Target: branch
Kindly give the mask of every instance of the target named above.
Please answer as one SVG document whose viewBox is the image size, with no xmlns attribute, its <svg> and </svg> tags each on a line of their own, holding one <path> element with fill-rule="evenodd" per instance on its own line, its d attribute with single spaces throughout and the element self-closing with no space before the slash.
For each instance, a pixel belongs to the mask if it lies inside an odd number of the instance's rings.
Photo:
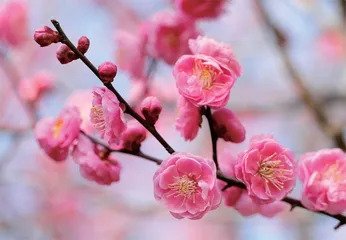
<svg viewBox="0 0 346 240">
<path fill-rule="evenodd" d="M 166 150 L 167 152 L 171 154 L 175 152 L 173 148 L 169 145 L 157 131 L 154 125 L 150 124 L 144 119 L 134 110 L 131 107 L 125 100 L 116 90 L 111 83 L 107 83 L 103 85 L 106 87 L 115 94 L 118 99 L 120 103 L 124 104 L 125 108 L 124 112 L 130 115 L 134 118 L 146 128 L 160 143 Z M 93 73 L 102 81 L 100 77 L 97 69 L 89 60 L 86 56 L 79 52 L 79 51 L 66 35 L 60 25 L 58 21 L 54 20 L 50 20 L 62 38 L 62 43 L 66 44 Z"/>
<path fill-rule="evenodd" d="M 143 153 L 141 151 L 135 152 L 136 151 L 113 150 L 103 143 L 86 134 L 85 132 L 81 131 L 82 135 L 83 134 L 96 144 L 98 144 L 107 149 L 111 152 L 116 152 L 123 153 L 143 158 L 159 165 L 161 164 L 162 160 L 156 158 Z M 222 181 L 226 183 L 226 186 L 221 190 L 223 191 L 231 187 L 237 187 L 246 190 L 246 187 L 244 183 L 240 181 L 233 178 L 227 176 L 219 170 L 218 170 L 217 174 L 217 178 Z M 335 215 L 322 211 L 318 211 L 315 213 L 317 213 L 331 217 L 339 221 L 338 225 L 334 227 L 337 229 L 346 224 L 346 216 L 345 216 L 341 214 L 335 214 Z M 311 211 L 304 206 L 303 205 L 299 200 L 289 197 L 285 197 L 282 201 L 287 203 L 291 205 L 292 210 L 297 207 Z"/>
<path fill-rule="evenodd" d="M 218 138 L 214 130 L 214 125 L 212 116 L 210 107 L 206 107 L 206 108 L 203 112 L 203 113 L 206 117 L 207 118 L 210 131 L 212 143 L 213 161 L 215 162 L 216 168 L 218 171 L 219 169 L 219 165 L 217 155 L 217 142 Z"/>
<path fill-rule="evenodd" d="M 291 77 L 292 82 L 296 87 L 299 92 L 301 100 L 303 101 L 310 110 L 319 126 L 324 132 L 328 136 L 333 140 L 335 145 L 341 149 L 346 150 L 346 146 L 345 142 L 343 138 L 343 133 L 342 129 L 337 129 L 329 123 L 326 115 L 320 105 L 320 104 L 315 101 L 307 86 L 305 84 L 303 79 L 295 69 L 291 61 L 286 48 L 286 39 L 284 35 L 274 24 L 270 19 L 264 8 L 262 0 L 256 2 L 259 10 L 263 18 L 265 24 L 274 34 L 276 42 L 278 46 L 279 52 L 289 73 Z"/>
</svg>

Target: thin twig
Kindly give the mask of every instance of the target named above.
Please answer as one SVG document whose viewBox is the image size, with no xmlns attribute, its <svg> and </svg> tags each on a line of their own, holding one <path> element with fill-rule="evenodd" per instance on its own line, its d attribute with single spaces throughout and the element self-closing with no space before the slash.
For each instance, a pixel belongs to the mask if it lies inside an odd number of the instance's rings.
<svg viewBox="0 0 346 240">
<path fill-rule="evenodd" d="M 217 170 L 219 169 L 219 166 L 217 154 L 217 142 L 218 138 L 214 130 L 214 125 L 211 111 L 210 107 L 206 107 L 206 108 L 203 114 L 205 115 L 208 121 L 208 123 L 210 131 L 212 143 L 212 152 L 213 160 L 215 163 Z"/>
<path fill-rule="evenodd" d="M 305 82 L 297 71 L 294 67 L 291 61 L 286 48 L 286 44 L 287 40 L 285 36 L 274 24 L 270 19 L 267 13 L 264 8 L 263 4 L 263 0 L 259 0 L 261 1 L 256 1 L 258 9 L 262 16 L 265 24 L 274 34 L 276 42 L 280 54 L 291 78 L 292 82 L 296 87 L 299 92 L 301 100 L 303 101 L 310 110 L 319 126 L 324 132 L 328 136 L 333 140 L 335 145 L 341 149 L 346 150 L 346 146 L 345 141 L 343 138 L 343 129 L 337 129 L 329 123 L 328 119 L 322 108 L 319 103 L 314 100 L 312 95 L 309 90 L 305 84 Z"/>
<path fill-rule="evenodd" d="M 150 124 L 144 119 L 134 110 L 131 107 L 125 100 L 116 90 L 111 83 L 107 83 L 103 85 L 106 87 L 115 94 L 120 103 L 124 104 L 125 108 L 125 113 L 129 114 L 145 127 L 161 144 L 166 150 L 167 152 L 171 154 L 175 152 L 173 148 L 168 144 L 158 132 L 155 127 L 154 125 Z M 62 43 L 66 44 L 78 57 L 98 78 L 102 81 L 96 68 L 89 60 L 86 56 L 79 52 L 79 51 L 66 35 L 60 25 L 58 21 L 54 20 L 50 20 L 62 38 Z"/>
</svg>

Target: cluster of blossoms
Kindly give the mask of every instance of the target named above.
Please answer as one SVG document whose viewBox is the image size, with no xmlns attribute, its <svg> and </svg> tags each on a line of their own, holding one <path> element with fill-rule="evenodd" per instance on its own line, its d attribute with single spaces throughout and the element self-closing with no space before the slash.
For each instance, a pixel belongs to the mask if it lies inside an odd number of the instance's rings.
<svg viewBox="0 0 346 240">
<path fill-rule="evenodd" d="M 346 171 L 346 160 L 345 153 L 339 149 L 325 150 L 304 155 L 298 165 L 292 152 L 280 144 L 272 135 L 260 135 L 250 138 L 248 149 L 235 156 L 228 153 L 224 154 L 220 162 L 221 169 L 217 169 L 217 159 L 211 160 L 183 152 L 176 152 L 163 161 L 153 177 L 155 199 L 164 205 L 175 218 L 201 219 L 208 211 L 218 208 L 223 197 L 226 205 L 232 207 L 245 216 L 258 213 L 271 218 L 288 207 L 282 200 L 294 189 L 297 174 L 304 184 L 302 204 L 307 208 L 316 211 L 326 211 L 334 215 L 346 210 L 346 187 L 344 175 Z M 143 78 L 146 55 L 173 65 L 173 74 L 179 94 L 176 127 L 185 140 L 193 140 L 197 135 L 202 122 L 202 116 L 206 115 L 211 124 L 212 132 L 216 137 L 232 143 L 239 143 L 245 141 L 245 128 L 234 112 L 226 107 L 233 86 L 242 72 L 241 67 L 230 47 L 211 38 L 199 36 L 195 26 L 196 19 L 206 17 L 215 17 L 221 13 L 226 1 L 191 1 L 177 0 L 171 2 L 178 8 L 177 12 L 165 11 L 157 14 L 139 28 L 139 39 L 124 32 L 119 35 L 118 42 L 120 49 L 119 67 L 127 71 L 134 78 Z M 55 161 L 65 161 L 70 153 L 74 161 L 79 165 L 82 176 L 97 183 L 107 185 L 119 181 L 121 168 L 119 161 L 114 158 L 112 152 L 121 151 L 138 155 L 142 142 L 146 139 L 147 129 L 152 132 L 162 110 L 162 106 L 156 97 L 149 96 L 142 101 L 138 109 L 143 126 L 134 120 L 127 120 L 126 116 L 134 111 L 123 99 L 118 98 L 110 86 L 117 73 L 117 67 L 109 61 L 98 67 L 98 76 L 106 87 L 95 87 L 92 92 L 89 109 L 90 122 L 95 130 L 89 133 L 97 133 L 109 146 L 102 144 L 85 134 L 81 125 L 84 121 L 77 106 L 66 106 L 58 118 L 41 120 L 36 124 L 35 134 L 41 148 Z M 79 55 L 63 43 L 57 51 L 57 58 L 63 64 L 71 62 L 87 52 L 91 42 L 85 37 L 81 37 L 78 44 Z M 42 47 L 62 41 L 60 34 L 47 27 L 37 30 L 34 38 Z M 220 172 L 243 183 L 244 189 L 229 185 L 218 179 Z"/>
</svg>

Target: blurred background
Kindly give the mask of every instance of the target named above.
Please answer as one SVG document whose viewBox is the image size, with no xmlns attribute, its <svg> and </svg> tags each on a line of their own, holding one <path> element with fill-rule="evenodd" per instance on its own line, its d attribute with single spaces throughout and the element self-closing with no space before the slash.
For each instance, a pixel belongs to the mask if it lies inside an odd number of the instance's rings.
<svg viewBox="0 0 346 240">
<path fill-rule="evenodd" d="M 187 240 L 266 239 L 328 239 L 333 240 L 346 238 L 346 226 L 334 231 L 336 220 L 331 218 L 299 209 L 281 214 L 271 220 L 260 216 L 243 217 L 234 210 L 223 206 L 197 221 L 175 219 L 162 206 L 155 202 L 152 189 L 152 176 L 156 169 L 156 165 L 131 156 L 120 154 L 116 155 L 123 166 L 121 181 L 110 186 L 101 186 L 82 178 L 76 165 L 71 160 L 61 163 L 54 163 L 39 149 L 31 131 L 36 120 L 45 117 L 58 115 L 62 107 L 77 93 L 81 94 L 101 82 L 79 61 L 62 66 L 55 57 L 56 46 L 41 49 L 32 39 L 34 30 L 44 25 L 49 25 L 52 18 L 59 20 L 70 39 L 76 42 L 80 36 L 87 35 L 91 42 L 87 56 L 96 66 L 105 61 L 116 61 L 117 46 L 114 36 L 119 29 L 132 32 L 142 20 L 150 18 L 155 12 L 171 7 L 167 0 L 26 0 L 27 26 L 17 26 L 23 33 L 24 43 L 19 46 L 0 41 L 0 239 L 67 240 L 111 239 L 120 240 L 161 240 L 178 239 Z M 304 152 L 333 146 L 333 142 L 320 127 L 300 97 L 301 88 L 292 77 L 292 71 L 298 74 L 314 98 L 325 111 L 330 122 L 337 128 L 346 125 L 346 26 L 345 5 L 342 0 L 267 0 L 262 2 L 268 17 L 285 36 L 287 51 L 283 54 L 272 30 L 264 20 L 256 4 L 257 0 L 232 0 L 227 5 L 226 12 L 218 18 L 208 21 L 199 21 L 198 26 L 205 35 L 227 43 L 232 47 L 244 70 L 232 91 L 228 106 L 235 111 L 247 129 L 247 139 L 244 143 L 235 145 L 219 141 L 219 152 L 226 148 L 236 153 L 246 148 L 249 139 L 253 134 L 272 133 L 280 142 L 294 151 L 298 158 Z M 171 72 L 171 67 L 160 62 L 151 82 L 164 99 L 164 114 L 159 121 L 158 130 L 178 151 L 187 151 L 211 158 L 211 148 L 209 132 L 205 120 L 196 140 L 185 143 L 174 127 L 176 101 L 174 91 L 174 82 Z M 119 71 L 114 85 L 125 98 L 130 100 L 135 86 L 126 73 Z M 40 72 L 51 80 L 40 96 L 24 84 Z M 161 158 L 167 157 L 167 152 L 150 136 L 144 143 L 143 151 Z M 78 96 L 76 101 L 88 108 L 90 102 Z M 300 198 L 299 182 L 292 196 Z M 11 1 L 0 0 L 0 9 Z M 290 58 L 288 64 L 284 59 L 285 54 Z"/>
</svg>

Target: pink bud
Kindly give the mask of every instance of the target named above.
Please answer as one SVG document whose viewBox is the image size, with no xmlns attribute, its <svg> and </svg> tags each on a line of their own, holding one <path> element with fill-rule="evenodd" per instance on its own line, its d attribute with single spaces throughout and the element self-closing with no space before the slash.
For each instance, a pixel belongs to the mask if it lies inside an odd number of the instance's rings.
<svg viewBox="0 0 346 240">
<path fill-rule="evenodd" d="M 112 82 L 115 77 L 117 73 L 117 66 L 114 64 L 110 62 L 103 62 L 98 68 L 98 72 L 100 76 L 104 83 L 108 83 Z"/>
<path fill-rule="evenodd" d="M 149 96 L 142 101 L 140 108 L 141 112 L 146 120 L 150 123 L 153 124 L 155 124 L 158 119 L 160 114 L 162 110 L 162 108 L 161 104 L 157 98 L 152 96 Z"/>
<path fill-rule="evenodd" d="M 66 64 L 70 62 L 71 62 L 76 59 L 76 57 L 74 53 L 67 45 L 63 44 L 58 48 L 58 49 L 56 53 L 57 58 L 61 64 Z"/>
<path fill-rule="evenodd" d="M 54 31 L 50 28 L 47 26 L 45 26 L 41 28 L 36 30 L 34 34 L 34 40 L 42 47 L 48 46 L 53 43 L 59 43 L 57 42 L 61 41 L 61 37 L 58 32 Z"/>
<path fill-rule="evenodd" d="M 88 50 L 90 45 L 90 41 L 87 37 L 83 36 L 79 39 L 78 43 L 77 48 L 82 54 L 85 54 Z"/>
<path fill-rule="evenodd" d="M 146 130 L 141 124 L 134 120 L 132 120 L 128 122 L 127 128 L 123 134 L 121 135 L 121 139 L 120 144 L 116 146 L 116 148 L 125 150 L 134 151 L 138 151 L 140 148 L 141 144 L 146 138 Z"/>
<path fill-rule="evenodd" d="M 222 138 L 226 141 L 230 141 L 235 143 L 239 143 L 245 140 L 245 138 L 246 130 L 237 117 L 232 111 L 226 108 L 222 108 L 217 110 L 213 113 L 214 126 L 215 130 L 215 131 L 218 136 Z"/>
</svg>

